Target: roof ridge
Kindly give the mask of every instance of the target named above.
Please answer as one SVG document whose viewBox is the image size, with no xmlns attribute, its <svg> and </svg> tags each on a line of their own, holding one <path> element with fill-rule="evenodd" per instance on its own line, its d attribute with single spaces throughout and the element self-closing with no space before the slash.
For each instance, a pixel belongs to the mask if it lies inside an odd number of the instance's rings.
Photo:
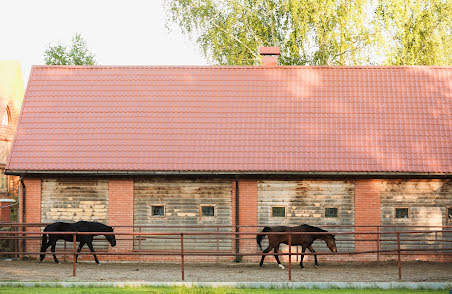
<svg viewBox="0 0 452 294">
<path fill-rule="evenodd" d="M 262 69 L 269 69 L 273 70 L 278 69 L 347 69 L 400 69 L 415 68 L 448 69 L 452 69 L 452 66 L 422 65 L 394 65 L 386 66 L 380 65 L 372 66 L 373 65 L 348 66 L 308 65 L 310 66 L 290 65 L 268 66 L 246 66 L 214 65 L 98 65 L 90 66 L 68 65 L 33 65 L 32 68 L 43 69 L 47 68 L 56 69 L 116 69 L 178 69 L 249 69 L 253 69 L 257 70 Z"/>
</svg>

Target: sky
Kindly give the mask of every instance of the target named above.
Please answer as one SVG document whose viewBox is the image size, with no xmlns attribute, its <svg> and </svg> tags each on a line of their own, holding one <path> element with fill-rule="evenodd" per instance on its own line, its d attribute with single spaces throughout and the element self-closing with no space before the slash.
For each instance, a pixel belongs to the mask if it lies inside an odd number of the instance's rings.
<svg viewBox="0 0 452 294">
<path fill-rule="evenodd" d="M 169 32 L 165 27 L 165 14 L 162 0 L 38 0 L 0 0 L 0 60 L 17 60 L 21 63 L 22 73 L 26 85 L 32 65 L 44 64 L 43 52 L 51 45 L 61 44 L 70 46 L 72 37 L 79 32 L 87 43 L 88 48 L 95 56 L 97 64 L 104 65 L 206 65 L 207 62 L 193 42 L 176 30 Z"/>
</svg>

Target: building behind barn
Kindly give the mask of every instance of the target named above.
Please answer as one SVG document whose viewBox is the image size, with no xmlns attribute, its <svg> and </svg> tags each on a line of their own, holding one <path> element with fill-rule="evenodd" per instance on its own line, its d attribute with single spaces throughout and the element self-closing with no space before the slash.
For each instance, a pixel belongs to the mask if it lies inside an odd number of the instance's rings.
<svg viewBox="0 0 452 294">
<path fill-rule="evenodd" d="M 306 223 L 318 226 L 333 225 L 350 226 L 337 229 L 352 231 L 354 226 L 377 225 L 395 225 L 401 228 L 411 225 L 447 226 L 452 223 L 452 68 L 419 66 L 383 67 L 321 67 L 277 66 L 274 47 L 262 51 L 264 55 L 264 66 L 33 66 L 17 131 L 6 169 L 7 174 L 20 176 L 23 183 L 21 218 L 24 222 L 43 222 L 93 220 L 114 226 L 165 225 L 191 225 L 190 231 L 206 231 L 208 225 L 226 225 L 221 231 L 235 231 L 235 226 L 296 225 Z M 375 249 L 375 242 L 357 242 L 349 235 L 339 245 L 339 251 Z M 141 240 L 142 249 L 178 249 L 178 240 Z M 240 253 L 256 252 L 255 240 L 240 240 Z M 187 248 L 210 249 L 214 245 L 197 240 L 187 241 Z M 118 243 L 119 250 L 137 250 L 137 240 Z M 236 245 L 231 239 L 220 243 L 221 250 L 234 250 Z M 256 228 L 248 227 L 239 230 L 256 232 Z M 171 229 L 154 227 L 152 231 Z M 355 228 L 367 231 L 376 228 Z"/>
</svg>

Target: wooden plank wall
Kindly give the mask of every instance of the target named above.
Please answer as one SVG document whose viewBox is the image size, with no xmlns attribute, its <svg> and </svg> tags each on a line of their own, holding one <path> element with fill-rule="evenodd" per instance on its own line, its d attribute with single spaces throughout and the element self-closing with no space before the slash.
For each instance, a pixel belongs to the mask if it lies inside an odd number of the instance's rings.
<svg viewBox="0 0 452 294">
<path fill-rule="evenodd" d="M 275 226 L 278 225 L 295 226 L 305 224 L 321 227 L 325 225 L 354 225 L 354 181 L 328 180 L 267 180 L 258 182 L 258 224 Z M 336 238 L 344 241 L 337 242 L 338 249 L 342 252 L 347 251 L 352 251 L 354 247 L 353 235 L 343 235 Z M 271 217 L 271 206 L 286 206 L 287 218 Z M 334 207 L 338 208 L 338 218 L 324 218 L 324 211 L 325 207 Z M 314 248 L 320 248 L 320 250 L 328 250 L 323 241 L 315 241 Z M 329 231 L 352 231 L 353 228 L 346 229 L 326 228 Z"/>
<path fill-rule="evenodd" d="M 0 141 L 0 164 L 6 165 L 7 160 L 10 153 L 12 142 L 10 141 Z"/>
<path fill-rule="evenodd" d="M 448 226 L 446 213 L 447 207 L 452 207 L 452 182 L 448 180 L 385 180 L 382 182 L 381 199 L 381 225 L 397 225 L 392 229 L 387 229 L 384 231 L 405 230 L 416 230 L 406 226 L 420 226 L 424 225 L 435 226 Z M 405 235 L 401 235 L 401 239 L 413 239 L 413 237 L 420 240 L 435 239 L 444 237 L 450 240 L 452 236 L 440 233 L 425 233 L 427 234 Z M 422 241 L 420 242 L 402 242 L 403 248 L 411 248 L 416 247 L 431 248 L 432 241 Z M 409 208 L 409 218 L 405 219 L 401 219 L 395 218 L 395 208 Z M 395 248 L 396 242 L 382 242 L 382 248 L 386 249 Z M 383 235 L 381 239 L 394 239 L 395 235 Z M 442 244 L 444 248 L 452 246 L 451 242 Z M 418 228 L 417 230 L 425 230 L 425 228 Z"/>
<path fill-rule="evenodd" d="M 161 178 L 137 178 L 134 182 L 134 225 L 172 226 L 183 225 L 201 226 L 206 225 L 232 225 L 232 180 L 218 179 L 183 179 Z M 149 238 L 141 241 L 141 250 L 169 249 L 180 250 L 180 237 L 167 237 L 166 239 L 160 238 Z M 186 236 L 184 240 L 184 247 L 188 250 L 216 250 L 217 240 L 201 240 L 208 236 L 190 237 Z M 182 231 L 189 232 L 216 232 L 216 228 L 193 228 L 189 229 L 171 228 L 143 228 L 141 232 L 157 232 L 161 231 L 178 232 Z M 210 204 L 215 205 L 216 217 L 212 218 L 200 218 L 200 204 Z M 166 217 L 152 216 L 151 205 L 164 205 L 166 210 Z M 219 240 L 220 250 L 232 250 L 232 242 L 229 240 Z M 134 249 L 138 250 L 138 240 L 134 241 Z M 222 229 L 221 231 L 233 231 L 230 229 Z"/>
<path fill-rule="evenodd" d="M 108 224 L 108 180 L 97 180 L 70 178 L 53 178 L 49 179 L 42 179 L 41 191 L 42 195 L 41 210 L 41 222 L 47 223 L 51 223 L 59 221 L 64 222 L 74 222 L 82 220 L 99 222 L 104 224 Z M 107 244 L 104 237 L 96 237 L 96 248 L 106 248 Z"/>
</svg>

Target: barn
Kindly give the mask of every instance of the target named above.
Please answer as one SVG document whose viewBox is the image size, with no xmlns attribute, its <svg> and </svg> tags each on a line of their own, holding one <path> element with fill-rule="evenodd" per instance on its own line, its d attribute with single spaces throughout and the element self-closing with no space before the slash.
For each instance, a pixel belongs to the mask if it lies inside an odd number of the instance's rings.
<svg viewBox="0 0 452 294">
<path fill-rule="evenodd" d="M 235 227 L 287 224 L 341 225 L 337 230 L 350 230 L 354 226 L 377 225 L 395 225 L 402 227 L 413 225 L 450 226 L 452 218 L 452 67 L 414 66 L 382 67 L 338 67 L 278 66 L 279 48 L 270 47 L 261 49 L 263 64 L 259 66 L 36 66 L 32 68 L 12 149 L 6 168 L 6 174 L 21 176 L 21 221 L 29 223 L 86 220 L 99 221 L 113 226 L 154 226 L 153 230 L 172 230 L 161 226 L 190 225 L 194 231 L 207 231 L 209 226 L 222 225 L 221 231 L 256 232 L 256 227 Z M 234 249 L 243 252 L 256 250 L 255 240 L 241 240 L 238 244 L 231 240 L 221 242 L 222 249 Z M 143 240 L 140 249 L 177 248 L 178 244 L 169 240 L 147 242 Z M 375 242 L 350 242 L 342 242 L 338 250 L 375 248 Z M 135 240 L 118 244 L 119 250 L 136 250 L 138 245 Z M 197 241 L 193 240 L 187 246 L 195 246 Z"/>
</svg>

